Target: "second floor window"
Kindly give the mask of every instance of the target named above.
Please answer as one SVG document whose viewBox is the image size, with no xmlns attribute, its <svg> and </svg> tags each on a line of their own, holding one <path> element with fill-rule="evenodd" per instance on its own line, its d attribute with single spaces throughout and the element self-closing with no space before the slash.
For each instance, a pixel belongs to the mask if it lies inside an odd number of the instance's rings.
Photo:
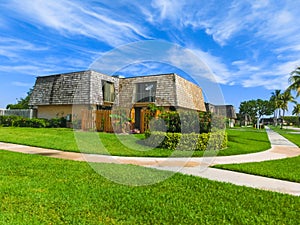
<svg viewBox="0 0 300 225">
<path fill-rule="evenodd" d="M 102 86 L 103 100 L 106 102 L 114 102 L 115 98 L 115 92 L 114 83 L 107 81 L 102 81 Z"/>
<path fill-rule="evenodd" d="M 156 88 L 156 82 L 148 82 L 144 83 L 138 83 L 136 87 L 136 101 L 139 102 L 155 102 Z"/>
</svg>

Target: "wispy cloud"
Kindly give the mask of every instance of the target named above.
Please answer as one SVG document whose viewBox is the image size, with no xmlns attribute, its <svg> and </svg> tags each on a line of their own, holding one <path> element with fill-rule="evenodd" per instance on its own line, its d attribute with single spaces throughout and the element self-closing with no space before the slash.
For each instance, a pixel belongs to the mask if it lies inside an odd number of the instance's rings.
<svg viewBox="0 0 300 225">
<path fill-rule="evenodd" d="M 67 58 L 61 60 L 57 58 L 48 57 L 50 58 L 45 58 L 42 62 L 40 61 L 29 60 L 22 62 L 6 64 L 0 64 L 0 70 L 2 74 L 11 73 L 22 75 L 38 76 L 51 74 L 60 73 L 71 71 L 83 70 L 87 69 L 86 65 L 87 63 L 79 59 Z"/>
<path fill-rule="evenodd" d="M 254 87 L 261 86 L 269 90 L 279 89 L 283 90 L 287 88 L 288 84 L 288 80 L 290 72 L 298 66 L 296 65 L 300 65 L 300 59 L 295 61 L 290 61 L 283 63 L 270 65 L 265 63 L 261 63 L 254 66 L 250 63 L 246 61 L 237 61 L 233 62 L 233 66 L 236 68 L 235 72 L 239 78 L 239 82 L 245 87 Z"/>
<path fill-rule="evenodd" d="M 43 46 L 38 46 L 34 44 L 24 40 L 17 38 L 0 37 L 0 55 L 1 55 L 8 58 L 19 58 L 23 56 L 21 54 L 26 52 L 27 54 L 30 50 L 31 52 L 38 51 L 44 51 L 48 50 L 48 48 Z"/>
<path fill-rule="evenodd" d="M 171 8 L 166 7 L 171 1 L 166 0 L 159 4 L 154 5 L 161 11 L 160 20 L 168 20 L 173 22 L 173 24 L 180 24 L 179 28 L 183 29 L 190 26 L 196 29 L 204 30 L 207 34 L 212 36 L 213 40 L 221 46 L 234 45 L 244 51 L 253 52 L 253 55 L 248 55 L 235 61 L 232 61 L 232 65 L 225 64 L 223 59 L 198 49 L 193 49 L 196 53 L 211 69 L 217 78 L 218 82 L 225 84 L 241 84 L 246 87 L 264 86 L 267 89 L 279 88 L 283 89 L 287 87 L 287 79 L 291 70 L 300 65 L 300 55 L 299 51 L 300 41 L 300 27 L 298 22 L 299 12 L 299 2 L 291 1 L 279 1 L 275 4 L 269 0 L 263 1 L 211 1 L 208 3 L 201 4 L 201 10 L 193 4 L 185 4 L 181 0 L 181 4 Z M 247 37 L 249 41 L 245 42 L 237 41 L 236 37 Z M 186 15 L 181 12 L 191 12 Z M 176 19 L 170 15 L 177 15 Z"/>
<path fill-rule="evenodd" d="M 42 26 L 50 28 L 57 31 L 61 34 L 66 36 L 73 35 L 80 35 L 96 39 L 112 46 L 115 46 L 137 40 L 141 38 L 147 38 L 147 34 L 145 34 L 144 28 L 133 21 L 127 21 L 127 18 L 114 13 L 100 6 L 95 6 L 92 8 L 88 5 L 80 1 L 68 1 L 64 0 L 58 1 L 50 1 L 30 0 L 18 1 L 16 0 L 11 2 L 9 6 L 18 14 L 31 23 L 37 26 Z"/>
<path fill-rule="evenodd" d="M 172 52 L 167 57 L 175 65 L 185 68 L 189 68 L 199 75 L 202 69 L 197 68 L 197 60 L 202 62 L 206 69 L 204 77 L 210 74 L 216 82 L 229 85 L 240 84 L 246 87 L 263 86 L 268 89 L 273 88 L 284 88 L 287 84 L 286 80 L 293 69 L 300 64 L 300 27 L 298 21 L 300 11 L 299 2 L 291 0 L 280 0 L 275 3 L 268 0 L 247 0 L 243 1 L 237 0 L 230 1 L 222 0 L 203 1 L 193 0 L 184 0 L 180 1 L 172 0 L 134 1 L 127 0 L 113 2 L 104 0 L 100 2 L 69 1 L 65 0 L 56 1 L 28 0 L 13 0 L 0 4 L 10 15 L 14 15 L 14 20 L 27 23 L 36 28 L 40 36 L 45 30 L 44 39 L 38 43 L 15 37 L 0 38 L 0 56 L 13 60 L 0 66 L 1 71 L 9 70 L 29 74 L 41 73 L 45 74 L 58 71 L 85 69 L 96 58 L 105 51 L 117 46 L 136 41 L 157 37 L 155 32 L 160 32 L 158 36 L 173 41 L 191 49 L 196 59 L 188 62 L 183 55 Z M 127 71 L 136 72 L 159 71 L 157 64 L 149 64 L 139 67 L 128 67 Z M 211 47 L 204 47 L 199 33 L 208 35 L 215 50 L 206 50 Z M 38 56 L 30 56 L 25 60 L 24 53 L 43 52 L 49 52 Z M 0 15 L 0 21 L 5 26 L 10 22 Z M 229 60 L 223 52 L 233 50 Z M 92 39 L 94 41 L 92 45 L 82 43 Z M 99 51 L 97 51 L 97 47 L 103 44 L 107 45 Z M 64 54 L 58 50 L 62 45 L 64 49 Z"/>
<path fill-rule="evenodd" d="M 277 39 L 284 37 L 288 37 L 292 39 L 297 39 L 298 35 L 294 36 L 300 29 L 297 20 L 299 13 L 299 4 L 295 1 L 277 1 L 277 4 L 267 0 L 261 1 L 255 1 L 249 0 L 241 1 L 237 0 L 231 1 L 224 1 L 216 0 L 199 4 L 199 1 L 191 1 L 153 0 L 152 6 L 156 11 L 152 13 L 156 15 L 157 20 L 152 20 L 155 24 L 158 21 L 162 23 L 166 20 L 171 21 L 172 24 L 180 28 L 191 26 L 195 29 L 203 29 L 207 34 L 212 36 L 215 41 L 221 45 L 225 45 L 233 38 L 239 35 L 250 35 L 254 32 L 257 37 Z M 147 14 L 148 10 L 142 10 Z M 294 35 L 290 36 L 291 32 Z"/>
<path fill-rule="evenodd" d="M 225 84 L 232 83 L 235 78 L 234 79 L 234 74 L 232 74 L 220 57 L 217 57 L 213 55 L 208 52 L 203 51 L 199 49 L 195 49 L 191 50 L 199 57 L 199 59 L 205 63 L 211 72 L 214 76 L 217 82 L 221 84 Z"/>
</svg>

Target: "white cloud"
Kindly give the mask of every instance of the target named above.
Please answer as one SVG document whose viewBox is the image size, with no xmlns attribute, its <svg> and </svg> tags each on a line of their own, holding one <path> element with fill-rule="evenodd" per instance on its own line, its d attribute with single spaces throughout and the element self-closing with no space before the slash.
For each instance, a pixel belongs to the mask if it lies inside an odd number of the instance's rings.
<svg viewBox="0 0 300 225">
<path fill-rule="evenodd" d="M 260 70 L 261 68 L 258 66 L 250 65 L 247 61 L 239 60 L 240 61 L 236 61 L 232 62 L 232 65 L 237 67 L 239 71 L 245 71 L 249 72 L 253 73 L 251 72 L 256 72 Z"/>
<path fill-rule="evenodd" d="M 33 57 L 14 66 L 4 65 L 0 66 L 0 70 L 24 71 L 29 74 L 54 71 L 84 68 L 99 54 L 95 49 L 95 44 L 85 47 L 81 44 L 67 40 L 75 40 L 86 41 L 85 37 L 93 38 L 111 46 L 116 46 L 148 38 L 157 31 L 161 32 L 155 37 L 166 37 L 189 48 L 191 46 L 200 46 L 190 48 L 195 55 L 195 59 L 188 62 L 184 55 L 169 54 L 169 60 L 179 67 L 187 67 L 200 74 L 198 60 L 202 61 L 206 71 L 205 76 L 214 76 L 213 80 L 223 84 L 241 84 L 247 87 L 260 85 L 267 88 L 274 87 L 282 88 L 287 85 L 285 80 L 295 65 L 299 65 L 300 51 L 300 27 L 298 22 L 299 8 L 299 2 L 290 0 L 273 2 L 267 0 L 223 1 L 219 0 L 202 2 L 189 0 L 176 1 L 172 0 L 155 0 L 151 2 L 127 1 L 117 1 L 113 4 L 109 1 L 101 1 L 101 3 L 62 0 L 58 1 L 28 0 L 12 0 L 4 7 L 20 21 L 29 23 L 40 30 L 36 32 L 50 30 L 51 38 L 55 40 L 54 32 L 60 39 L 63 34 L 65 39 L 63 45 L 64 49 L 73 49 L 69 52 L 57 55 L 58 49 L 53 50 L 50 38 L 46 47 L 16 38 L 0 38 L 0 55 L 13 59 L 21 59 L 23 53 L 37 51 L 49 50 L 49 56 L 44 55 L 40 57 L 44 62 L 34 62 Z M 211 36 L 217 47 L 212 46 L 216 49 L 202 51 L 211 47 L 202 46 L 201 37 L 196 36 L 192 31 L 200 31 Z M 223 57 L 222 52 L 232 50 L 232 60 Z M 157 69 L 147 66 L 140 72 Z"/>
<path fill-rule="evenodd" d="M 181 10 L 183 9 L 185 5 L 185 1 L 169 0 L 154 0 L 151 4 L 154 9 L 158 10 L 160 20 L 168 19 L 173 21 L 176 20 L 182 16 L 184 12 Z"/>
<path fill-rule="evenodd" d="M 20 53 L 24 52 L 33 51 L 43 51 L 48 50 L 48 48 L 39 46 L 36 45 L 27 41 L 16 38 L 0 37 L 0 55 L 10 58 L 17 58 L 21 57 L 20 54 Z"/>
<path fill-rule="evenodd" d="M 234 74 L 231 73 L 225 64 L 226 63 L 223 63 L 221 58 L 215 56 L 207 52 L 200 50 L 193 49 L 192 51 L 203 61 L 214 75 L 217 82 L 223 84 L 225 84 L 234 80 Z"/>
<path fill-rule="evenodd" d="M 288 80 L 291 71 L 297 67 L 297 65 L 300 65 L 300 60 L 295 61 L 290 61 L 272 65 L 262 63 L 258 65 L 252 66 L 249 62 L 245 61 L 237 61 L 232 64 L 236 67 L 236 73 L 238 77 L 240 83 L 245 87 L 253 87 L 262 86 L 269 90 L 279 89 L 283 90 L 287 88 L 289 84 L 288 85 Z"/>
<path fill-rule="evenodd" d="M 278 39 L 282 38 L 284 42 L 296 39 L 299 44 L 300 31 L 300 27 L 298 22 L 298 18 L 300 6 L 298 1 L 277 1 L 277 4 L 267 0 L 260 0 L 256 1 L 250 0 L 241 1 L 237 0 L 229 1 L 208 1 L 199 3 L 199 1 L 191 1 L 153 0 L 152 5 L 154 11 L 151 13 L 156 16 L 156 20 L 149 16 L 149 10 L 142 10 L 154 24 L 160 23 L 162 24 L 166 21 L 170 21 L 173 27 L 180 29 L 191 26 L 195 29 L 199 29 L 204 30 L 207 34 L 212 36 L 214 40 L 222 46 L 226 45 L 234 38 L 241 35 L 248 35 L 253 38 L 256 37 L 262 38 L 266 41 L 271 40 L 281 41 Z"/>
<path fill-rule="evenodd" d="M 37 75 L 37 71 L 41 70 L 40 69 L 40 67 L 31 65 L 22 65 L 18 64 L 20 65 L 0 65 L 0 71 L 5 72 L 11 73 L 26 74 L 33 75 Z"/>
<path fill-rule="evenodd" d="M 97 39 L 110 45 L 115 46 L 137 40 L 142 37 L 146 38 L 147 36 L 142 26 L 138 25 L 133 21 L 127 21 L 127 18 L 100 7 L 94 7 L 92 8 L 84 3 L 77 1 L 68 1 L 64 0 L 58 1 L 28 0 L 18 1 L 16 0 L 11 2 L 10 6 L 24 19 L 38 26 L 43 26 L 48 27 L 57 31 L 61 34 L 66 36 L 73 35 L 81 35 Z"/>
<path fill-rule="evenodd" d="M 0 70 L 3 74 L 7 73 L 10 74 L 12 73 L 22 75 L 27 75 L 36 76 L 53 74 L 57 73 L 61 73 L 69 71 L 76 71 L 81 69 L 82 70 L 86 69 L 86 67 L 81 67 L 77 65 L 83 62 L 79 61 L 78 61 L 70 59 L 69 58 L 70 62 L 63 60 L 63 62 L 57 62 L 60 60 L 56 59 L 45 59 L 44 62 L 26 61 L 21 63 L 0 65 Z"/>
</svg>

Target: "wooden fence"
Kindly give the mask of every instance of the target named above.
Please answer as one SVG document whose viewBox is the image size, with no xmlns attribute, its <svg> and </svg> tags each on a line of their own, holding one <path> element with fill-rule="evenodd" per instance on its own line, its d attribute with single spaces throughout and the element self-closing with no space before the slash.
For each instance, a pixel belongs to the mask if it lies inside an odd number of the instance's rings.
<svg viewBox="0 0 300 225">
<path fill-rule="evenodd" d="M 142 109 L 140 115 L 140 132 L 143 133 L 148 129 L 149 124 L 146 118 L 147 118 L 147 113 L 149 113 L 149 111 L 147 110 Z"/>
<path fill-rule="evenodd" d="M 111 116 L 113 111 L 109 110 L 82 110 L 82 114 L 81 127 L 82 130 L 86 131 L 93 130 L 91 131 L 110 132 L 117 132 L 115 133 L 124 132 L 128 132 L 133 129 L 135 128 L 135 124 L 126 122 L 128 123 L 121 122 L 121 120 L 117 117 Z M 147 114 L 149 114 L 149 110 L 143 109 L 142 108 L 140 115 L 140 122 L 139 126 L 138 126 L 141 133 L 144 133 L 149 127 L 149 125 L 147 119 Z M 135 116 L 130 111 L 129 110 L 127 114 L 129 115 L 129 117 Z M 114 115 L 119 114 L 116 112 L 114 112 Z M 135 118 L 130 118 L 133 119 Z"/>
<path fill-rule="evenodd" d="M 113 132 L 114 130 L 112 124 L 110 114 L 111 116 L 111 110 L 82 110 L 82 117 L 81 126 L 82 130 L 86 131 L 91 130 L 101 131 L 106 132 Z"/>
</svg>

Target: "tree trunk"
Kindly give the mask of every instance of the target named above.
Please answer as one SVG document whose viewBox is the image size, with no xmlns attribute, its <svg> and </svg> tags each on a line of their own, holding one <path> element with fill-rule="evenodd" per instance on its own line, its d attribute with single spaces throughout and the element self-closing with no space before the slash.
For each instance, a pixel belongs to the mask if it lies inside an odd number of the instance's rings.
<svg viewBox="0 0 300 225">
<path fill-rule="evenodd" d="M 283 110 L 283 115 L 281 119 L 281 130 L 283 127 L 283 120 L 285 112 L 285 110 Z"/>
<path fill-rule="evenodd" d="M 260 117 L 258 117 L 257 122 L 257 129 L 260 129 L 260 125 L 259 127 L 260 121 Z"/>
</svg>

